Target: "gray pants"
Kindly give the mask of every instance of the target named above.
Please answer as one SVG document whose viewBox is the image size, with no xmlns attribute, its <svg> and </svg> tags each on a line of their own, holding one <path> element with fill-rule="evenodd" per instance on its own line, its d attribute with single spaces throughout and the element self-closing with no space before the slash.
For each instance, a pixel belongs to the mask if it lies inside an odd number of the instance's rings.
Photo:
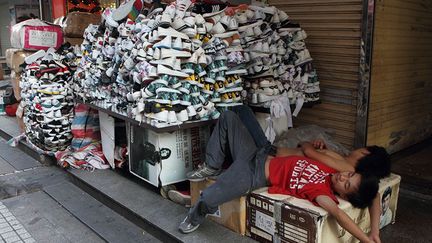
<svg viewBox="0 0 432 243">
<path fill-rule="evenodd" d="M 230 167 L 218 177 L 216 182 L 207 188 L 202 192 L 198 201 L 189 211 L 189 218 L 194 225 L 201 224 L 207 214 L 211 214 L 216 212 L 219 205 L 242 196 L 255 189 L 266 186 L 265 169 L 265 161 L 267 157 L 267 147 L 258 148 L 253 138 L 238 116 L 233 111 L 226 111 L 220 117 L 208 142 L 206 150 L 206 164 L 212 168 L 219 169 L 225 160 L 225 155 L 230 152 L 233 162 Z"/>
</svg>

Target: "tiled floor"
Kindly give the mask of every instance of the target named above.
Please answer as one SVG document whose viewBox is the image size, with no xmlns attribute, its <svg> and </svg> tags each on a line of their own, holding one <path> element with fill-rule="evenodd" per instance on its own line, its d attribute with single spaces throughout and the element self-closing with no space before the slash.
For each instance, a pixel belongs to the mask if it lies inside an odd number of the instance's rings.
<svg viewBox="0 0 432 243">
<path fill-rule="evenodd" d="M 31 235 L 27 231 L 23 226 L 8 209 L 1 201 L 0 203 L 0 242 L 12 243 L 13 242 L 21 242 L 30 243 L 35 241 Z"/>
</svg>

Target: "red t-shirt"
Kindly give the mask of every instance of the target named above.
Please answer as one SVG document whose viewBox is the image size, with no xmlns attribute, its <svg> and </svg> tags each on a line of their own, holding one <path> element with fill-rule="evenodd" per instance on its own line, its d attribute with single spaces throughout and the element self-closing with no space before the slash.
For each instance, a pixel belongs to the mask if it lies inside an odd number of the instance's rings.
<svg viewBox="0 0 432 243">
<path fill-rule="evenodd" d="M 276 157 L 271 160 L 269 166 L 269 176 L 270 186 L 268 190 L 269 193 L 280 194 L 285 194 L 308 200 L 318 206 L 315 200 L 317 196 L 324 195 L 328 196 L 338 203 L 338 202 L 331 188 L 331 174 L 337 172 L 337 171 L 319 162 L 303 156 L 290 156 L 286 157 Z"/>
</svg>

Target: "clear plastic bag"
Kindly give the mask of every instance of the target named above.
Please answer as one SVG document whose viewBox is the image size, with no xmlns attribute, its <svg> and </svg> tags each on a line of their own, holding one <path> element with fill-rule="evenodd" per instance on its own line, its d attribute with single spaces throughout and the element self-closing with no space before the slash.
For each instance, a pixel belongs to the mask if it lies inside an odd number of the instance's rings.
<svg viewBox="0 0 432 243">
<path fill-rule="evenodd" d="M 276 140 L 275 145 L 279 147 L 288 147 L 295 148 L 299 142 L 306 141 L 311 141 L 317 139 L 323 140 L 326 145 L 327 149 L 346 155 L 350 152 L 348 149 L 341 144 L 335 141 L 335 139 L 331 136 L 335 133 L 331 129 L 327 129 L 320 127 L 316 125 L 309 125 L 305 126 L 302 126 L 288 130 L 288 131 L 281 134 Z"/>
</svg>

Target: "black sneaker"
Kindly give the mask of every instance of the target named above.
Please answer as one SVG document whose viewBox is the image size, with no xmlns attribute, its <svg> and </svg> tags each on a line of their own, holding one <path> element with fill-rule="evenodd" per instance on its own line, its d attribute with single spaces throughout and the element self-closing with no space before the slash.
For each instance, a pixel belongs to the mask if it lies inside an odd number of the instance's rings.
<svg viewBox="0 0 432 243">
<path fill-rule="evenodd" d="M 196 230 L 199 226 L 199 224 L 195 225 L 192 224 L 189 219 L 189 216 L 188 216 L 180 223 L 179 227 L 179 231 L 185 234 L 190 233 Z"/>
<path fill-rule="evenodd" d="M 187 173 L 186 176 L 190 181 L 202 181 L 210 177 L 210 178 L 218 176 L 221 172 L 221 170 L 219 170 L 211 168 L 204 164 L 203 166 L 198 168 L 197 170 L 193 171 Z"/>
<path fill-rule="evenodd" d="M 195 4 L 194 8 L 193 8 L 192 12 L 203 15 L 205 17 L 209 17 L 219 13 L 227 8 L 227 5 L 225 4 Z"/>
</svg>

